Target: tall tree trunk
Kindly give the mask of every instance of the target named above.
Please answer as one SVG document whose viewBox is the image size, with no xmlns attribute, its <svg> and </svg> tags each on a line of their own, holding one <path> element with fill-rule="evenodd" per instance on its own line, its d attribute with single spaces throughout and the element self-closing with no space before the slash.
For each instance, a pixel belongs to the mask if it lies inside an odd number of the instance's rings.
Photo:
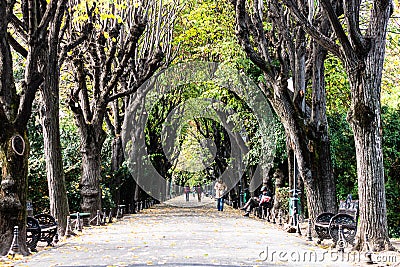
<svg viewBox="0 0 400 267">
<path fill-rule="evenodd" d="M 18 226 L 19 232 L 19 237 L 18 242 L 20 246 L 20 252 L 24 255 L 28 255 L 29 251 L 26 245 L 26 208 L 27 180 L 28 166 L 29 144 L 25 132 L 18 133 L 17 131 L 10 129 L 2 129 L 8 133 L 7 138 L 1 141 L 0 146 L 0 158 L 2 174 L 2 178 L 0 190 L 0 238 L 1 242 L 0 249 L 0 255 L 6 255 L 11 247 L 13 239 L 13 232 L 14 226 Z"/>
<path fill-rule="evenodd" d="M 362 50 L 355 58 L 348 58 L 345 65 L 349 76 L 351 91 L 352 102 L 348 116 L 348 120 L 353 130 L 356 150 L 358 185 L 358 191 L 360 203 L 359 210 L 360 217 L 357 235 L 356 248 L 363 249 L 365 245 L 365 235 L 368 235 L 373 251 L 379 251 L 393 248 L 389 240 L 388 233 L 386 199 L 384 181 L 384 171 L 382 147 L 381 120 L 381 106 L 380 102 L 381 82 L 386 40 L 387 24 L 392 11 L 391 1 L 383 3 L 375 2 L 371 10 L 371 22 L 366 34 L 368 36 L 373 36 L 373 40 L 370 40 L 370 48 L 367 53 L 362 54 Z"/>
<path fill-rule="evenodd" d="M 65 181 L 61 151 L 59 120 L 59 105 L 58 92 L 49 92 L 49 89 L 58 87 L 57 76 L 46 76 L 53 78 L 46 79 L 46 84 L 42 89 L 42 97 L 41 122 L 43 131 L 44 145 L 44 152 L 46 163 L 46 172 L 49 190 L 50 206 L 50 213 L 54 216 L 58 223 L 58 231 L 61 236 L 65 235 L 66 223 L 66 217 L 69 213 L 69 209 Z"/>
<path fill-rule="evenodd" d="M 44 142 L 44 152 L 46 163 L 46 172 L 49 190 L 50 208 L 50 213 L 54 216 L 58 223 L 58 232 L 62 237 L 65 233 L 67 221 L 66 218 L 69 213 L 69 209 L 66 189 L 61 150 L 59 114 L 59 86 L 60 72 L 58 51 L 60 39 L 59 35 L 62 18 L 64 14 L 66 0 L 62 0 L 60 6 L 55 15 L 54 21 L 49 28 L 49 36 L 47 41 L 47 45 L 43 50 L 41 57 L 41 67 L 43 70 L 45 80 L 41 88 L 41 101 L 42 105 L 40 110 L 41 120 Z"/>
<path fill-rule="evenodd" d="M 141 190 L 139 185 L 137 184 L 139 183 L 135 183 L 135 188 L 133 198 L 134 198 L 134 202 L 135 204 L 139 202 L 140 200 L 141 194 Z"/>
<path fill-rule="evenodd" d="M 122 140 L 119 131 L 119 133 L 115 135 L 111 145 L 112 152 L 111 165 L 111 170 L 113 174 L 112 186 L 111 187 L 113 188 L 112 195 L 114 203 L 119 204 L 121 203 L 121 181 L 122 183 L 121 175 L 122 175 L 119 171 L 122 166 L 122 164 L 124 160 L 124 153 L 123 149 Z"/>
<path fill-rule="evenodd" d="M 366 65 L 364 70 L 359 70 L 349 77 L 352 90 L 352 103 L 348 118 L 353 130 L 355 143 L 357 164 L 358 190 L 360 206 L 359 208 L 360 222 L 357 233 L 357 242 L 356 247 L 362 250 L 365 243 L 365 233 L 370 238 L 374 251 L 378 251 L 391 248 L 388 236 L 386 198 L 385 194 L 381 128 L 380 88 L 381 82 L 382 64 L 377 64 L 378 60 L 383 60 L 384 46 L 384 42 L 380 46 L 376 46 L 370 51 L 366 60 Z"/>
<path fill-rule="evenodd" d="M 356 111 L 360 117 L 364 117 L 361 122 L 352 122 L 356 149 L 358 184 L 358 191 L 360 202 L 360 224 L 358 230 L 358 245 L 361 246 L 365 241 L 365 233 L 373 240 L 374 251 L 379 251 L 388 248 L 389 241 L 388 237 L 386 211 L 386 200 L 384 182 L 384 178 L 383 157 L 381 148 L 382 144 L 380 129 L 380 117 L 377 113 L 369 118 L 366 117 L 370 115 L 369 106 L 374 106 L 372 98 L 368 100 L 368 106 L 363 106 L 360 102 L 357 107 L 362 108 Z M 373 123 L 378 127 L 371 127 Z"/>
<path fill-rule="evenodd" d="M 113 122 L 106 116 L 105 118 L 109 129 L 113 136 L 113 140 L 111 146 L 111 169 L 113 176 L 111 184 L 112 191 L 111 192 L 114 203 L 118 204 L 122 203 L 121 196 L 121 190 L 122 182 L 120 169 L 124 161 L 124 153 L 121 134 L 122 128 L 122 122 L 124 118 L 120 115 L 121 111 L 125 111 L 125 106 L 129 105 L 129 97 L 124 97 L 124 104 L 120 107 L 118 99 L 110 103 L 112 108 Z M 127 89 L 127 83 L 125 78 L 122 78 L 120 84 L 121 88 Z"/>
<path fill-rule="evenodd" d="M 380 105 L 380 100 L 379 92 L 375 89 L 380 87 L 380 79 L 375 79 L 373 83 L 365 81 L 376 73 L 376 63 L 369 58 L 365 71 L 356 75 L 349 77 L 350 79 L 352 88 L 357 88 L 357 90 L 352 90 L 353 94 L 353 103 L 348 118 L 353 129 L 356 151 L 359 201 L 360 203 L 359 211 L 360 217 L 357 235 L 357 248 L 361 250 L 364 246 L 366 233 L 371 238 L 374 249 L 378 251 L 385 249 L 391 248 L 388 237 L 388 233 L 386 211 L 386 200 L 384 182 L 384 174 L 382 148 Z"/>
<path fill-rule="evenodd" d="M 80 192 L 82 197 L 82 201 L 81 205 L 82 211 L 90 213 L 93 218 L 96 214 L 98 209 L 101 211 L 101 198 L 102 194 L 100 186 L 101 174 L 101 151 L 105 138 L 105 134 L 102 129 L 100 134 L 96 132 L 94 125 L 81 125 L 79 129 L 81 137 L 82 170 L 80 186 Z"/>
<path fill-rule="evenodd" d="M 50 36 L 47 47 L 43 50 L 43 64 L 45 80 L 41 89 L 41 101 L 42 105 L 40 110 L 42 129 L 43 129 L 44 151 L 46 162 L 46 172 L 49 191 L 50 205 L 50 212 L 58 222 L 58 233 L 63 237 L 67 226 L 67 216 L 69 212 L 68 202 L 61 151 L 59 110 L 60 92 L 59 83 L 60 85 L 60 73 L 58 57 L 58 41 L 59 25 L 54 24 L 50 31 Z M 64 13 L 63 7 L 57 14 L 62 17 Z"/>
<path fill-rule="evenodd" d="M 285 129 L 285 132 L 289 139 L 287 142 L 289 142 L 290 146 L 293 150 L 296 158 L 296 164 L 301 178 L 304 182 L 307 200 L 308 209 L 310 218 L 314 219 L 321 213 L 325 211 L 325 198 L 324 193 L 318 181 L 319 178 L 312 175 L 312 170 L 313 164 L 311 160 L 311 154 L 309 150 L 306 133 L 303 128 L 303 120 L 300 121 L 296 116 L 297 114 L 294 110 L 293 103 L 288 93 L 285 85 L 277 87 L 273 91 L 280 92 L 279 96 L 269 97 L 270 103 L 279 117 Z M 307 128 L 308 130 L 312 130 L 311 128 Z"/>
<path fill-rule="evenodd" d="M 318 182 L 325 197 L 324 204 L 324 211 L 328 212 L 337 213 L 336 187 L 333 172 L 331 157 L 330 141 L 328 131 L 328 123 L 326 113 L 326 95 L 324 73 L 324 63 L 327 53 L 325 49 L 316 43 L 314 42 L 312 46 L 313 52 L 312 99 L 312 108 L 310 126 L 314 129 L 312 138 L 309 142 L 309 147 L 311 154 L 313 165 L 313 176 L 318 177 Z M 325 20 L 321 27 L 322 28 L 326 27 L 327 21 Z"/>
</svg>

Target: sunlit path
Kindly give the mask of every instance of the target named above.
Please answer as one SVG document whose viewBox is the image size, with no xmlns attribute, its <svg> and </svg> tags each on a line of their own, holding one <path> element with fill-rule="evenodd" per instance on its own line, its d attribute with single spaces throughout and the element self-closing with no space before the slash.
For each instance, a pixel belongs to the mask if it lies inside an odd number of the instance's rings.
<svg viewBox="0 0 400 267">
<path fill-rule="evenodd" d="M 338 266 L 338 262 L 330 262 L 327 254 L 324 259 L 324 250 L 306 242 L 304 238 L 300 238 L 283 231 L 276 226 L 260 220 L 242 217 L 239 211 L 226 206 L 224 212 L 218 212 L 214 206 L 215 200 L 208 198 L 202 200 L 203 206 L 182 208 L 176 207 L 181 201 L 188 206 L 199 204 L 192 198 L 187 204 L 182 196 L 171 200 L 175 206 L 161 204 L 137 214 L 126 216 L 118 222 L 105 226 L 85 228 L 82 234 L 69 239 L 55 248 L 49 249 L 27 258 L 15 266 L 144 266 L 148 265 L 163 266 L 269 266 L 274 263 L 283 266 Z M 283 256 L 283 252 L 299 253 L 308 257 L 304 260 L 309 261 L 309 254 L 317 255 L 316 260 L 324 262 L 317 262 L 305 263 L 303 259 L 299 259 L 295 256 L 287 254 Z M 355 266 L 340 261 L 340 266 Z"/>
<path fill-rule="evenodd" d="M 215 203 L 215 199 L 208 197 L 201 197 L 201 201 L 199 203 L 197 195 L 191 193 L 189 196 L 189 201 L 186 201 L 185 196 L 186 195 L 182 195 L 171 199 L 165 202 L 168 206 L 179 207 L 189 208 L 194 207 L 200 207 L 205 206 L 210 207 L 210 205 L 214 205 Z"/>
</svg>

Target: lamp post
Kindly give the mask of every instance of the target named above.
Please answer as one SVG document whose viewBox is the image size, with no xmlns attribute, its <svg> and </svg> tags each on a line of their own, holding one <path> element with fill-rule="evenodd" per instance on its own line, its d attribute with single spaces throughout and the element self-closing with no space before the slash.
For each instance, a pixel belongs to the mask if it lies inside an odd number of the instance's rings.
<svg viewBox="0 0 400 267">
<path fill-rule="evenodd" d="M 292 191 L 292 196 L 291 200 L 292 208 L 292 218 L 293 226 L 297 226 L 298 203 L 299 199 L 298 198 L 298 191 L 296 187 L 297 183 L 296 170 L 296 157 L 294 152 L 293 155 L 293 189 L 289 191 Z"/>
<path fill-rule="evenodd" d="M 243 194 L 242 190 L 241 179 L 239 181 L 239 197 L 238 204 L 238 208 L 241 208 L 242 207 L 243 199 Z"/>
</svg>

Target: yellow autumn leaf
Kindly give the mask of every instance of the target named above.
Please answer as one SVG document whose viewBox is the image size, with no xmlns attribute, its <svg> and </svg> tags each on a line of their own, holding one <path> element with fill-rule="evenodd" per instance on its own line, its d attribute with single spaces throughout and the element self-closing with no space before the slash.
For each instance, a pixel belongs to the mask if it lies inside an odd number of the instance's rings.
<svg viewBox="0 0 400 267">
<path fill-rule="evenodd" d="M 100 15 L 100 19 L 103 20 L 107 19 L 107 14 L 103 13 L 101 14 Z"/>
</svg>

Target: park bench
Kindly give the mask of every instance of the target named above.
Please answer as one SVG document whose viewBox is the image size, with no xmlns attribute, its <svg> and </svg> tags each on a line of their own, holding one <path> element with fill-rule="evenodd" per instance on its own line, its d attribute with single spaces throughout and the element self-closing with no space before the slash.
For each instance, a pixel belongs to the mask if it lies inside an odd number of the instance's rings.
<svg viewBox="0 0 400 267">
<path fill-rule="evenodd" d="M 336 215 L 328 212 L 322 213 L 317 217 L 315 221 L 314 228 L 319 238 L 318 243 L 319 244 L 325 239 L 332 239 L 335 244 L 336 245 L 339 240 L 341 235 L 347 243 L 353 243 L 356 233 L 357 228 L 358 210 L 359 203 L 358 200 L 352 200 L 351 195 L 349 195 L 346 200 L 342 200 L 340 201 L 338 213 Z M 341 233 L 340 233 L 339 229 L 341 229 Z"/>
<path fill-rule="evenodd" d="M 57 243 L 57 223 L 55 219 L 51 215 L 47 214 L 38 214 L 33 217 L 28 215 L 27 220 L 27 229 L 26 231 L 27 235 L 26 242 L 28 247 L 32 252 L 36 252 L 37 243 L 40 241 L 47 242 L 47 246 L 52 246 L 53 241 Z"/>
</svg>

